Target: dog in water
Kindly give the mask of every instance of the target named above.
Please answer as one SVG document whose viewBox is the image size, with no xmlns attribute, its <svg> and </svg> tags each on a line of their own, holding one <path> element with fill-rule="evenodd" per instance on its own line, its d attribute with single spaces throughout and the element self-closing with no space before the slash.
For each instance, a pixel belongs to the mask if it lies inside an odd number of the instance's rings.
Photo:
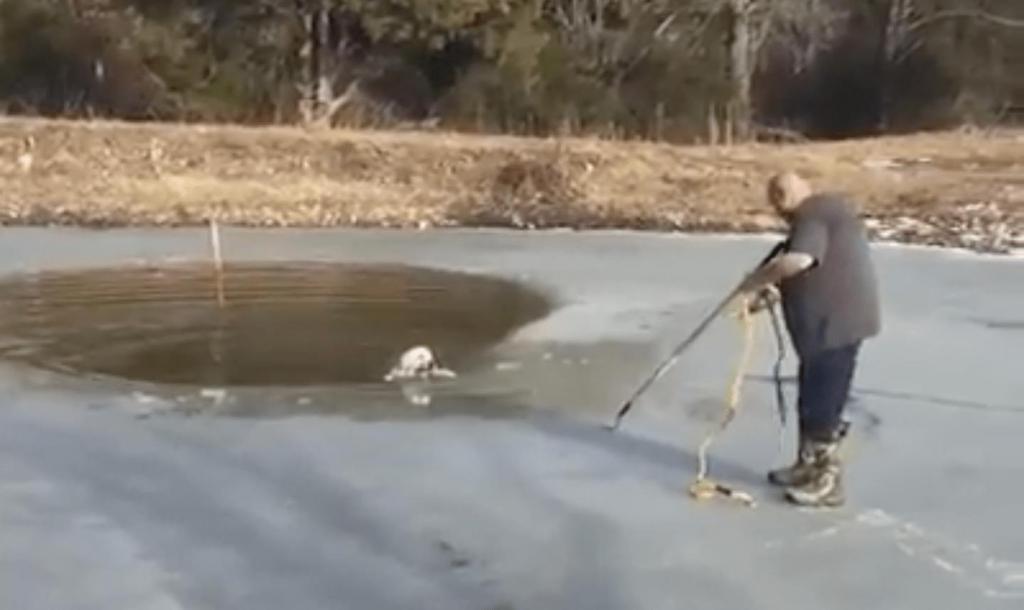
<svg viewBox="0 0 1024 610">
<path fill-rule="evenodd" d="M 440 378 L 452 378 L 456 376 L 454 372 L 442 366 L 430 348 L 425 346 L 415 346 L 405 351 L 401 356 L 397 364 L 383 377 L 386 382 L 409 380 L 422 380 Z"/>
<path fill-rule="evenodd" d="M 401 389 L 404 397 L 412 404 L 420 406 L 426 406 L 430 404 L 432 399 L 428 386 L 430 380 L 441 378 L 450 379 L 456 376 L 453 371 L 442 366 L 432 351 L 427 346 L 416 346 L 407 350 L 402 354 L 397 363 L 384 377 L 384 382 L 397 382 Z"/>
</svg>

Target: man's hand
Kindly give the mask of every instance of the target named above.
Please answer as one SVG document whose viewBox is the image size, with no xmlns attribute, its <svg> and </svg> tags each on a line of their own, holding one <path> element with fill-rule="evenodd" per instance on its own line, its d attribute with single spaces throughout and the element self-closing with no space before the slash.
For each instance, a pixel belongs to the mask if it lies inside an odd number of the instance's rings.
<svg viewBox="0 0 1024 610">
<path fill-rule="evenodd" d="M 767 309 L 773 308 L 781 299 L 780 291 L 773 284 L 762 288 L 753 296 L 748 307 L 748 313 L 752 314 L 756 314 Z"/>
<path fill-rule="evenodd" d="M 768 284 L 766 269 L 773 263 L 770 263 L 748 274 L 741 282 L 738 288 L 738 292 L 742 294 L 751 294 L 759 291 Z"/>
</svg>

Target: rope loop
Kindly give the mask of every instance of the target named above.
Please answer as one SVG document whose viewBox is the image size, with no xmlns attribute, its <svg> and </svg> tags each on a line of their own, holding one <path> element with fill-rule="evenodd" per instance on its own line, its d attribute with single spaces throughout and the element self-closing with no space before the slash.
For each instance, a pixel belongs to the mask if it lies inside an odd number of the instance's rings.
<svg viewBox="0 0 1024 610">
<path fill-rule="evenodd" d="M 707 476 L 708 469 L 707 452 L 714 439 L 728 427 L 736 416 L 741 399 L 742 383 L 749 367 L 755 344 L 755 326 L 751 312 L 752 296 L 743 293 L 736 298 L 738 309 L 735 315 L 741 326 L 743 342 L 741 353 L 728 388 L 725 400 L 725 411 L 717 429 L 706 435 L 699 448 L 697 457 L 698 461 L 697 476 L 688 489 L 691 496 L 698 500 L 707 500 L 717 496 L 722 496 L 739 502 L 750 507 L 756 507 L 756 502 L 751 494 L 716 482 Z"/>
</svg>

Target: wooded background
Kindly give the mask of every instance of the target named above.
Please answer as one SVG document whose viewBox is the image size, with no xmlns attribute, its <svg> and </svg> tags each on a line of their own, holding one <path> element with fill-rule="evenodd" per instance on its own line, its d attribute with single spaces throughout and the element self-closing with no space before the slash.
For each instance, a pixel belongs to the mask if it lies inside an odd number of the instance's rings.
<svg viewBox="0 0 1024 610">
<path fill-rule="evenodd" d="M 947 127 L 1024 123 L 1024 0 L 0 0 L 0 113 L 144 120 L 434 127 L 491 133 L 580 134 L 686 142 L 729 139 L 829 139 Z"/>
</svg>

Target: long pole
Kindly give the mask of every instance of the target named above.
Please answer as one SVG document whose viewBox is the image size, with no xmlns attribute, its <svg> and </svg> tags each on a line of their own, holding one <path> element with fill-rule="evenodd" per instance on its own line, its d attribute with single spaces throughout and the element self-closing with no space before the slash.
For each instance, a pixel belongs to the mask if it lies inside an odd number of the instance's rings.
<svg viewBox="0 0 1024 610">
<path fill-rule="evenodd" d="M 223 277 L 223 263 L 221 249 L 219 229 L 216 219 L 210 218 L 210 236 L 215 269 L 218 306 L 223 309 L 225 303 Z"/>
<path fill-rule="evenodd" d="M 678 359 L 681 354 L 700 337 L 714 319 L 716 319 L 738 294 L 738 288 L 734 288 L 714 309 L 673 351 L 670 355 L 634 392 L 618 411 L 614 423 L 606 427 L 611 430 L 616 430 L 624 417 L 631 409 L 635 400 L 666 372 Z"/>
</svg>

